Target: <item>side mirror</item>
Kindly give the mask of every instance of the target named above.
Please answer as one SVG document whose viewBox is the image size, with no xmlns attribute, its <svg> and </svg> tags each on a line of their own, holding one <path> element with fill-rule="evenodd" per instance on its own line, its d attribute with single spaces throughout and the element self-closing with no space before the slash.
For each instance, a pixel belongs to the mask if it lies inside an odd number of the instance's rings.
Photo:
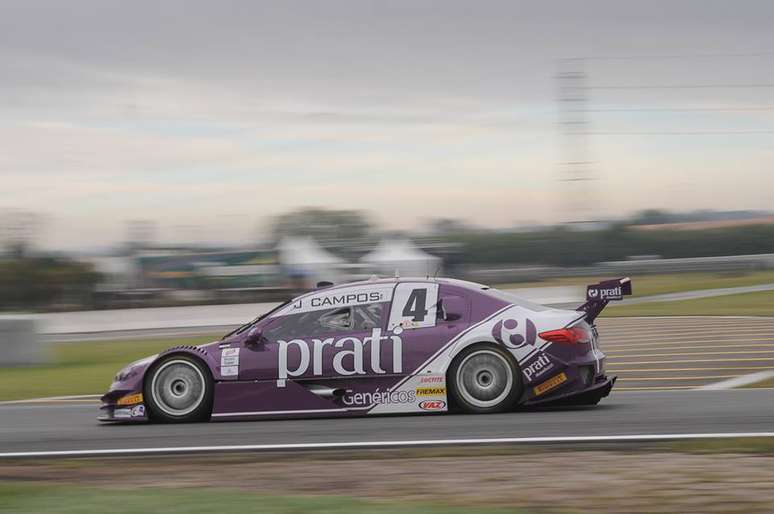
<svg viewBox="0 0 774 514">
<path fill-rule="evenodd" d="M 261 328 L 257 327 L 253 327 L 248 333 L 245 340 L 245 344 L 260 344 L 263 340 L 263 332 Z"/>
</svg>

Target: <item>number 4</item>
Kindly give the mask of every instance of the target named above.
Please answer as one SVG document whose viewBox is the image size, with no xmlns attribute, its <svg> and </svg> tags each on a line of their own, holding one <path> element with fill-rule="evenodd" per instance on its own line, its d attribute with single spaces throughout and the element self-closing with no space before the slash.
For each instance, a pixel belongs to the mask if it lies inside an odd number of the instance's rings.
<svg viewBox="0 0 774 514">
<path fill-rule="evenodd" d="M 414 322 L 423 322 L 427 314 L 427 289 L 423 288 L 419 289 L 413 289 L 409 295 L 408 299 L 402 311 L 402 315 L 405 317 L 412 317 Z"/>
</svg>

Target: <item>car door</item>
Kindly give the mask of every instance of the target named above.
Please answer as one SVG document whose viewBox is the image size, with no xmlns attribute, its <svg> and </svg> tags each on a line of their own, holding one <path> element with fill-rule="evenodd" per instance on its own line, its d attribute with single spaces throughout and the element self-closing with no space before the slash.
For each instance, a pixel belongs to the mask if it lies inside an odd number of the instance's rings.
<svg viewBox="0 0 774 514">
<path fill-rule="evenodd" d="M 430 282 L 399 282 L 394 292 L 387 328 L 388 332 L 398 334 L 402 341 L 403 365 L 403 374 L 407 375 L 416 371 L 439 350 L 463 331 L 469 325 L 469 300 L 458 287 Z M 446 316 L 451 313 L 443 304 L 454 308 L 453 316 Z"/>
<path fill-rule="evenodd" d="M 261 325 L 262 338 L 260 344 L 251 344 L 246 347 L 244 363 L 239 379 L 276 380 L 307 380 L 338 379 L 390 372 L 390 368 L 381 369 L 382 350 L 375 356 L 369 355 L 373 346 L 385 350 L 383 331 L 392 287 L 377 286 L 354 288 L 341 288 L 334 291 L 323 291 L 301 298 Z"/>
</svg>

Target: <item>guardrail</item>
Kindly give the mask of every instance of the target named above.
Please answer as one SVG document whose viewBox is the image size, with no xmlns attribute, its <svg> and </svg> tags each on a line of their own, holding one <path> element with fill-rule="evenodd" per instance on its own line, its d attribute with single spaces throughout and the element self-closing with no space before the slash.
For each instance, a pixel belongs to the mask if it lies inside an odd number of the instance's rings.
<svg viewBox="0 0 774 514">
<path fill-rule="evenodd" d="M 602 262 L 588 267 L 511 266 L 496 267 L 468 266 L 464 272 L 465 278 L 473 281 L 485 283 L 498 283 L 528 281 L 557 277 L 580 276 L 591 276 L 670 273 L 689 272 L 718 272 L 751 271 L 774 269 L 774 254 L 760 254 L 756 255 L 745 255 L 671 259 L 644 259 Z"/>
</svg>

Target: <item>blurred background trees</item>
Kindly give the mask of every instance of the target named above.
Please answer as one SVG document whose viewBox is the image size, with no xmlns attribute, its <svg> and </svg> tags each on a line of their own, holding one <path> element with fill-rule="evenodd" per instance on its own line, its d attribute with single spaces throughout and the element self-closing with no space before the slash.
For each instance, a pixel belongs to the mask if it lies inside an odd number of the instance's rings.
<svg viewBox="0 0 774 514">
<path fill-rule="evenodd" d="M 20 210 L 3 210 L 0 214 L 0 310 L 42 309 L 57 305 L 61 306 L 68 305 L 86 307 L 93 304 L 93 297 L 99 281 L 99 276 L 90 265 L 62 256 L 44 254 L 36 249 L 35 245 L 45 222 L 45 217 L 35 212 Z"/>
</svg>

